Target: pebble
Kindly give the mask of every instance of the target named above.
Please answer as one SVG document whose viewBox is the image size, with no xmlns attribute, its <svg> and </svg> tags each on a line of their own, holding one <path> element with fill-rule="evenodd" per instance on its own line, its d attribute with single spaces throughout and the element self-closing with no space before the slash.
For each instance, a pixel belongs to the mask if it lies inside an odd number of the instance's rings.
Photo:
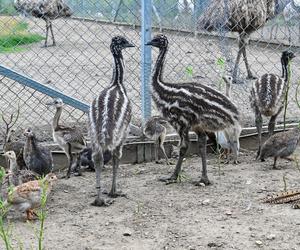
<svg viewBox="0 0 300 250">
<path fill-rule="evenodd" d="M 67 190 L 63 190 L 65 193 L 69 193 L 69 191 Z"/>
<path fill-rule="evenodd" d="M 277 237 L 273 234 L 271 234 L 266 237 L 268 241 L 269 240 L 273 240 Z"/>
<path fill-rule="evenodd" d="M 258 239 L 255 243 L 256 245 L 261 246 L 263 245 L 263 242 L 259 240 Z"/>
<path fill-rule="evenodd" d="M 210 202 L 210 200 L 208 199 L 206 199 L 202 201 L 202 205 L 208 205 Z"/>
<path fill-rule="evenodd" d="M 132 234 L 132 232 L 128 230 L 124 232 L 123 235 L 124 236 L 131 236 Z"/>
<path fill-rule="evenodd" d="M 225 215 L 232 215 L 232 212 L 231 211 L 227 211 L 226 210 Z"/>
</svg>

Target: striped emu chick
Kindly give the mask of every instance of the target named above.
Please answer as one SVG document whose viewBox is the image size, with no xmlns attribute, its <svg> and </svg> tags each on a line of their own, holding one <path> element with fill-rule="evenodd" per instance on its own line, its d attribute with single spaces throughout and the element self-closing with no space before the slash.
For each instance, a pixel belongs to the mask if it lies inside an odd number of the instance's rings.
<svg viewBox="0 0 300 250">
<path fill-rule="evenodd" d="M 34 133 L 31 128 L 29 128 L 24 131 L 24 135 L 26 136 L 26 141 L 25 143 L 23 155 L 27 168 L 41 176 L 44 176 L 53 171 L 53 161 L 51 151 L 47 148 L 43 146 L 38 144 L 37 139 Z"/>
<path fill-rule="evenodd" d="M 176 130 L 180 137 L 180 151 L 178 160 L 173 174 L 169 177 L 164 177 L 159 180 L 169 183 L 176 181 L 181 171 L 181 166 L 188 149 L 189 143 L 189 131 L 194 130 L 198 136 L 198 141 L 200 148 L 200 154 L 202 158 L 202 176 L 200 182 L 207 185 L 210 184 L 207 174 L 206 157 L 206 131 L 211 132 L 219 131 L 229 127 L 236 126 L 239 122 L 239 113 L 235 105 L 225 96 L 219 92 L 207 86 L 195 82 L 175 83 L 165 82 L 163 79 L 163 72 L 164 64 L 168 48 L 168 40 L 166 36 L 161 34 L 156 36 L 146 44 L 159 48 L 159 54 L 156 62 L 152 79 L 152 97 L 158 109 L 164 117 Z"/>
<path fill-rule="evenodd" d="M 215 134 L 217 142 L 221 147 L 224 151 L 224 156 L 227 160 L 227 163 L 229 163 L 231 154 L 233 154 L 233 162 L 234 164 L 238 164 L 238 156 L 240 147 L 239 138 L 242 129 L 239 123 L 237 123 L 236 126 L 232 126 L 228 128 L 223 129 L 225 130 L 215 132 Z M 228 98 L 231 98 L 231 90 L 232 82 L 233 78 L 230 76 L 224 76 L 223 79 L 225 83 L 225 93 Z"/>
<path fill-rule="evenodd" d="M 76 175 L 81 175 L 81 157 L 80 152 L 86 148 L 86 142 L 84 137 L 80 129 L 74 126 L 72 127 L 66 126 L 59 124 L 59 122 L 63 109 L 63 103 L 62 99 L 58 98 L 51 102 L 46 105 L 54 105 L 56 108 L 56 112 L 54 116 L 52 124 L 53 136 L 54 141 L 57 142 L 60 147 L 65 153 L 68 159 L 68 169 L 67 173 L 65 177 L 70 178 L 72 168 L 73 160 L 73 153 L 76 157 L 76 167 L 75 169 Z"/>
<path fill-rule="evenodd" d="M 156 163 L 158 163 L 158 146 L 159 146 L 163 153 L 167 164 L 169 165 L 169 161 L 166 152 L 165 153 L 164 143 L 167 131 L 168 122 L 165 118 L 158 116 L 153 116 L 145 123 L 143 131 L 144 135 L 148 138 L 155 141 L 155 151 L 154 149 Z"/>
<path fill-rule="evenodd" d="M 298 127 L 293 129 L 286 131 L 274 134 L 268 139 L 265 142 L 262 146 L 260 154 L 258 158 L 262 161 L 269 157 L 274 157 L 274 160 L 273 169 L 276 169 L 276 166 L 277 158 L 284 158 L 290 160 L 292 159 L 286 157 L 290 156 L 293 152 L 294 152 L 299 142 L 300 136 L 300 128 Z"/>
<path fill-rule="evenodd" d="M 127 95 L 126 90 L 123 85 L 124 66 L 122 50 L 129 47 L 135 47 L 122 36 L 117 36 L 112 38 L 110 49 L 114 59 L 114 67 L 112 80 L 110 86 L 104 89 L 92 103 L 90 109 L 89 117 L 90 127 L 90 131 L 93 153 L 93 160 L 95 164 L 96 176 L 96 182 L 97 196 L 92 205 L 97 206 L 108 206 L 112 201 L 106 201 L 101 195 L 101 185 L 100 180 L 102 168 L 104 164 L 103 152 L 107 151 L 111 152 L 112 156 L 113 174 L 111 191 L 108 194 L 109 197 L 115 198 L 122 195 L 122 192 L 117 192 L 116 187 L 117 169 L 118 171 L 119 161 L 122 155 L 122 147 L 129 131 L 129 126 L 132 114 L 130 101 Z"/>
<path fill-rule="evenodd" d="M 283 108 L 284 101 L 284 97 L 288 80 L 289 79 L 288 64 L 295 56 L 293 52 L 289 51 L 284 51 L 281 56 L 282 73 L 282 77 L 272 73 L 265 74 L 253 83 L 250 99 L 251 106 L 255 114 L 255 122 L 257 129 L 258 135 L 259 145 L 257 153 L 257 157 L 259 156 L 261 148 L 262 140 L 261 142 L 262 122 L 262 115 L 267 117 L 271 117 L 269 122 L 268 129 L 269 137 L 273 134 L 277 117 Z"/>
<path fill-rule="evenodd" d="M 47 47 L 48 45 L 48 38 L 49 28 L 51 33 L 53 42 L 52 46 L 56 46 L 52 25 L 52 20 L 62 17 L 70 17 L 72 14 L 70 7 L 66 4 L 64 0 L 14 0 L 14 6 L 17 11 L 22 13 L 22 14 L 35 16 L 34 17 L 43 19 L 46 23 L 46 37 L 44 46 Z"/>
</svg>

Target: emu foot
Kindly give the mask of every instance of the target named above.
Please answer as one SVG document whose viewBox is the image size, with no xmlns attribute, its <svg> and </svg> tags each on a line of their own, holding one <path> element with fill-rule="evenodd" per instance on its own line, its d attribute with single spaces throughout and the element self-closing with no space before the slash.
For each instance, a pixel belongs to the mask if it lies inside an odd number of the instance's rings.
<svg viewBox="0 0 300 250">
<path fill-rule="evenodd" d="M 111 200 L 106 200 L 102 198 L 97 198 L 90 204 L 93 206 L 102 207 L 107 206 L 109 206 L 115 201 Z"/>
<path fill-rule="evenodd" d="M 117 191 L 113 192 L 111 190 L 108 194 L 107 193 L 108 197 L 114 198 L 123 197 L 128 198 L 126 194 L 121 191 Z"/>
<path fill-rule="evenodd" d="M 68 173 L 61 178 L 63 179 L 69 179 L 71 175 L 72 174 Z"/>
<path fill-rule="evenodd" d="M 37 219 L 35 218 L 37 218 L 37 214 L 31 209 L 30 209 L 26 211 L 26 216 L 27 214 L 26 219 L 30 221 Z"/>
<path fill-rule="evenodd" d="M 165 182 L 167 186 L 169 184 L 177 183 L 177 177 L 174 175 L 170 175 L 172 176 L 167 177 L 169 176 L 164 176 L 159 178 L 158 180 L 162 182 Z"/>
<path fill-rule="evenodd" d="M 209 181 L 208 177 L 201 177 L 200 181 L 195 181 L 192 183 L 196 186 L 203 186 L 203 184 L 206 186 L 210 185 L 213 183 Z"/>
</svg>

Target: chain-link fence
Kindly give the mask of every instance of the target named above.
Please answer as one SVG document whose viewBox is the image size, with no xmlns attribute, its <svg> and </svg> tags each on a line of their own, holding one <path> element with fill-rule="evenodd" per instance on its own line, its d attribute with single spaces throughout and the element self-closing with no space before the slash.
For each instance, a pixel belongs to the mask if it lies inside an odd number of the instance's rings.
<svg viewBox="0 0 300 250">
<path fill-rule="evenodd" d="M 112 74 L 113 62 L 109 47 L 113 35 L 124 35 L 138 47 L 124 52 L 126 67 L 125 85 L 132 103 L 134 112 L 133 124 L 140 125 L 142 117 L 141 102 L 141 42 L 141 0 L 66 0 L 73 12 L 71 18 L 60 18 L 52 21 L 57 46 L 44 47 L 46 24 L 42 18 L 35 18 L 23 11 L 16 11 L 11 0 L 0 0 L 0 64 L 32 78 L 41 83 L 54 88 L 85 103 L 90 103 L 102 89 L 110 84 Z M 224 91 L 221 75 L 231 73 L 238 49 L 237 42 L 237 34 L 223 29 L 213 32 L 209 32 L 197 29 L 199 18 L 213 0 L 152 0 L 152 17 L 152 33 L 163 32 L 168 36 L 170 45 L 164 73 L 166 79 L 170 81 L 190 81 L 195 80 Z M 280 55 L 283 50 L 291 49 L 297 54 L 300 43 L 299 7 L 287 0 L 276 1 L 276 15 L 251 34 L 247 48 L 249 64 L 255 76 L 259 76 L 270 71 L 281 75 Z M 40 131 L 49 131 L 54 110 L 48 108 L 45 104 L 50 98 L 45 94 L 25 86 L 2 75 L 0 79 L 0 112 L 6 115 L 15 112 L 20 103 L 20 117 L 17 124 L 20 129 L 29 126 L 41 127 Z M 247 81 L 243 62 L 240 62 L 239 77 L 244 83 L 233 85 L 233 99 L 241 111 L 243 127 L 254 126 L 254 116 L 249 104 L 249 95 L 253 81 Z M 300 69 L 296 66 L 300 57 L 296 57 L 292 65 L 290 104 L 288 111 L 288 121 L 299 120 L 300 114 L 295 103 L 295 89 L 299 79 Z M 78 123 L 85 127 L 87 117 L 82 111 L 66 106 L 63 115 L 62 123 L 69 124 Z M 48 44 L 52 43 L 50 30 Z M 152 61 L 156 59 L 156 51 L 154 51 Z M 155 106 L 151 113 L 156 114 Z M 219 0 L 227 2 L 231 0 Z M 36 2 L 51 1 L 45 0 Z"/>
</svg>

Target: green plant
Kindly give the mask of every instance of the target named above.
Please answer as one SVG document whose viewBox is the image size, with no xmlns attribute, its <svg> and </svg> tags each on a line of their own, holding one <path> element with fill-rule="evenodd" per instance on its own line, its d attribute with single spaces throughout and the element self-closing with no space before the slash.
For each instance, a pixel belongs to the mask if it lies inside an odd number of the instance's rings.
<svg viewBox="0 0 300 250">
<path fill-rule="evenodd" d="M 287 192 L 287 179 L 286 175 L 288 174 L 284 173 L 283 178 L 284 188 L 284 192 Z"/>
<path fill-rule="evenodd" d="M 193 77 L 193 67 L 190 65 L 186 67 L 186 75 L 190 77 Z"/>
<path fill-rule="evenodd" d="M 6 203 L 3 199 L 4 198 L 0 197 L 0 236 L 3 241 L 5 245 L 6 250 L 13 250 L 13 248 L 11 244 L 11 236 L 12 234 L 11 229 L 9 226 L 5 226 L 4 221 L 4 219 L 8 211 L 8 207 Z M 1 185 L 0 186 L 2 186 L 3 180 L 5 175 L 5 171 L 3 167 L 0 167 L 0 181 Z"/>
<path fill-rule="evenodd" d="M 38 245 L 38 249 L 41 250 L 43 249 L 43 243 L 44 235 L 45 227 L 44 229 L 45 220 L 47 215 L 46 208 L 47 198 L 48 182 L 44 180 L 46 179 L 42 179 L 40 180 L 39 180 L 41 188 L 42 186 L 42 191 L 40 203 L 40 208 L 37 214 L 40 224 L 39 230 L 37 231 Z"/>
</svg>

